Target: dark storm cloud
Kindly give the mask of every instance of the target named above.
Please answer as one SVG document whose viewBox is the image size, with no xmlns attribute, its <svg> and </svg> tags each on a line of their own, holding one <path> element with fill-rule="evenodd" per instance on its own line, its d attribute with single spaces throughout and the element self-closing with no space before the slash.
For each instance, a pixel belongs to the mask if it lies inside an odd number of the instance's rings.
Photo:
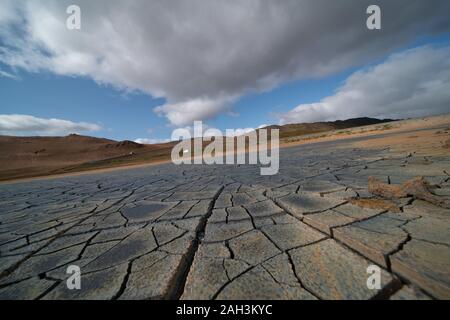
<svg viewBox="0 0 450 320">
<path fill-rule="evenodd" d="M 409 43 L 420 35 L 436 34 L 450 30 L 450 1 L 444 0 L 429 1 L 421 0 L 371 1 L 287 0 L 280 1 L 248 0 L 207 1 L 203 0 L 177 1 L 156 0 L 148 1 L 77 1 L 82 10 L 82 30 L 70 31 L 65 28 L 66 8 L 72 1 L 4 1 L 0 2 L 0 34 L 1 40 L 0 61 L 14 67 L 19 67 L 32 71 L 46 70 L 63 75 L 88 76 L 100 83 L 110 84 L 124 90 L 139 90 L 154 96 L 167 98 L 167 104 L 159 107 L 154 111 L 168 118 L 173 125 L 182 126 L 197 120 L 210 118 L 228 109 L 233 102 L 247 92 L 268 90 L 287 81 L 304 78 L 323 77 L 348 68 L 371 62 Z M 371 31 L 366 28 L 366 8 L 371 4 L 379 4 L 382 10 L 382 31 Z"/>
</svg>

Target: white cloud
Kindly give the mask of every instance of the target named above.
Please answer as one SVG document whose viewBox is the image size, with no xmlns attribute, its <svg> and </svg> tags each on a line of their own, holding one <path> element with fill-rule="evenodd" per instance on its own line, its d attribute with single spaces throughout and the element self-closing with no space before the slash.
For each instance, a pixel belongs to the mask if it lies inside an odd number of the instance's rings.
<svg viewBox="0 0 450 320">
<path fill-rule="evenodd" d="M 11 114 L 13 115 L 0 115 L 0 135 L 15 135 L 19 136 L 30 135 L 65 135 L 71 133 L 76 133 L 96 131 L 102 129 L 99 125 L 91 123 L 81 122 L 76 123 L 71 121 L 58 119 L 48 119 L 40 118 L 28 115 Z"/>
<path fill-rule="evenodd" d="M 362 116 L 384 118 L 403 118 L 445 113 L 450 111 L 450 47 L 435 48 L 426 46 L 391 55 L 385 62 L 364 71 L 356 72 L 347 79 L 342 87 L 333 95 L 325 98 L 319 102 L 308 104 L 301 104 L 289 112 L 279 115 L 281 124 L 290 123 L 340 120 Z"/>
<path fill-rule="evenodd" d="M 134 141 L 134 142 L 142 144 L 154 144 L 165 143 L 170 142 L 170 139 L 161 139 L 143 138 L 139 138 L 135 140 Z"/>
<path fill-rule="evenodd" d="M 286 81 L 302 78 L 320 77 L 377 59 L 423 34 L 437 34 L 450 30 L 449 16 L 450 0 L 435 0 L 431 6 L 428 1 L 390 0 L 331 1 L 327 0 L 245 0 L 210 1 L 198 0 L 137 0 L 132 2 L 117 0 L 76 1 L 82 11 L 81 31 L 66 30 L 66 8 L 72 0 L 1 0 L 0 5 L 0 63 L 34 72 L 48 71 L 61 75 L 90 77 L 99 83 L 112 85 L 123 90 L 139 90 L 153 96 L 167 98 L 167 104 L 156 109 L 157 113 L 166 117 L 174 126 L 183 126 L 194 120 L 204 120 L 229 110 L 231 103 L 247 92 L 268 90 Z M 366 29 L 365 10 L 369 4 L 379 4 L 382 9 L 382 30 L 374 32 Z"/>
<path fill-rule="evenodd" d="M 17 76 L 13 74 L 7 72 L 0 69 L 0 77 L 3 77 L 8 78 L 14 80 L 19 80 L 21 79 Z"/>
<path fill-rule="evenodd" d="M 157 107 L 154 109 L 157 114 L 166 116 L 173 126 L 184 126 L 192 123 L 197 120 L 206 120 L 211 118 L 226 108 L 226 104 L 232 101 L 231 97 L 223 99 L 214 99 L 202 98 L 190 100 L 172 104 L 168 104 Z"/>
</svg>

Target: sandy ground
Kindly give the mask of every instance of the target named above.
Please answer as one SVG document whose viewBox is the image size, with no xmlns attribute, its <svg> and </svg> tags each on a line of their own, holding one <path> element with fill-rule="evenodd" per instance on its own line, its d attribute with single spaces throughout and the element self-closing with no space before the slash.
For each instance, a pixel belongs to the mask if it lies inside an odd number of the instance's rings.
<svg viewBox="0 0 450 320">
<path fill-rule="evenodd" d="M 389 148 L 391 152 L 402 153 L 408 153 L 426 156 L 437 155 L 450 155 L 450 126 L 444 126 L 438 129 L 434 128 L 422 129 L 419 131 L 397 132 L 384 137 L 357 142 L 352 145 L 358 148 L 368 148 L 372 149 Z"/>
<path fill-rule="evenodd" d="M 426 146 L 420 145 L 408 145 L 402 148 L 402 144 L 409 138 L 408 143 L 412 142 L 412 135 L 408 134 L 415 130 L 414 137 L 418 141 L 422 141 L 429 138 L 433 145 L 432 149 L 438 149 L 446 138 L 450 138 L 448 134 L 450 127 L 450 114 L 443 115 L 404 120 L 389 123 L 341 130 L 337 130 L 326 133 L 302 136 L 289 138 L 281 141 L 280 147 L 287 147 L 313 143 L 339 140 L 351 138 L 368 137 L 383 134 L 389 134 L 389 137 L 384 137 L 377 139 L 371 139 L 364 142 L 355 143 L 355 146 L 363 148 L 380 148 L 388 147 L 409 149 L 407 148 L 421 150 Z M 428 131 L 428 133 L 420 132 L 421 130 Z M 414 153 L 415 150 L 409 151 Z"/>
<path fill-rule="evenodd" d="M 170 163 L 170 160 L 166 160 L 162 161 L 157 161 L 149 163 L 135 164 L 119 166 L 114 166 L 114 167 L 98 169 L 88 170 L 77 172 L 50 175 L 33 177 L 27 178 L 23 178 L 0 181 L 0 185 L 5 184 L 18 183 L 32 181 L 54 179 L 58 179 L 66 177 L 71 177 L 75 176 L 88 175 L 99 173 L 104 173 L 122 170 L 127 170 L 132 169 L 149 167 L 164 164 Z"/>
</svg>

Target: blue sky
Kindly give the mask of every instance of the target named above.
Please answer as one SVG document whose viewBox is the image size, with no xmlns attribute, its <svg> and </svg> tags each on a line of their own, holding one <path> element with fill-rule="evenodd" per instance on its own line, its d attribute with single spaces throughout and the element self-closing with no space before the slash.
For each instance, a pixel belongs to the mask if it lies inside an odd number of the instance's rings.
<svg viewBox="0 0 450 320">
<path fill-rule="evenodd" d="M 5 77 L 0 77 L 0 94 L 2 98 L 1 113 L 10 114 L 25 114 L 43 118 L 51 118 L 66 119 L 76 122 L 90 122 L 99 124 L 102 128 L 99 132 L 88 133 L 91 135 L 120 140 L 133 140 L 137 138 L 149 136 L 149 129 L 154 129 L 154 138 L 166 138 L 170 131 L 163 122 L 151 109 L 162 103 L 163 99 L 153 99 L 146 94 L 138 93 L 127 93 L 117 90 L 109 85 L 100 85 L 88 78 L 58 76 L 51 74 L 21 72 L 17 75 L 20 79 L 12 79 Z"/>
<path fill-rule="evenodd" d="M 23 71 L 15 73 L 18 79 L 13 79 L 6 77 L 0 77 L 0 95 L 2 99 L 1 114 L 24 114 L 42 118 L 51 118 L 66 119 L 76 122 L 90 122 L 99 124 L 103 130 L 89 133 L 90 135 L 118 140 L 133 140 L 140 138 L 169 139 L 173 129 L 164 118 L 154 113 L 153 108 L 164 103 L 165 99 L 156 99 L 144 93 L 135 92 L 129 93 L 117 89 L 109 85 L 100 85 L 87 77 L 75 77 L 59 76 L 49 73 L 33 73 Z M 235 115 L 227 113 L 220 115 L 216 118 L 207 122 L 212 127 L 220 129 L 257 127 L 263 124 L 273 124 L 279 122 L 274 113 L 287 111 L 300 103 L 307 103 L 316 101 L 332 93 L 351 72 L 348 71 L 322 79 L 296 81 L 281 86 L 268 92 L 248 94 L 232 105 Z M 0 69 L 8 72 L 12 72 L 7 66 L 0 64 Z"/>
<path fill-rule="evenodd" d="M 14 1 L 0 4 L 0 69 L 0 134 L 40 135 L 69 133 L 87 127 L 79 133 L 120 140 L 152 139 L 156 141 L 170 138 L 173 128 L 191 126 L 193 120 L 203 120 L 208 126 L 220 129 L 253 128 L 266 124 L 323 121 L 362 116 L 387 117 L 411 117 L 444 112 L 449 98 L 443 89 L 450 79 L 445 67 L 449 61 L 450 25 L 443 8 L 448 7 L 448 2 L 438 1 L 432 10 L 419 0 L 406 14 L 397 10 L 401 5 L 379 0 L 386 17 L 382 30 L 369 32 L 364 25 L 364 4 L 359 8 L 335 5 L 317 27 L 306 17 L 325 14 L 317 2 L 302 0 L 309 5 L 297 11 L 286 5 L 270 4 L 288 23 L 279 24 L 278 16 L 268 18 L 261 8 L 261 16 L 241 16 L 246 27 L 228 40 L 230 30 L 234 30 L 236 15 L 233 10 L 241 10 L 243 5 L 227 4 L 229 11 L 210 17 L 210 11 L 202 11 L 202 1 L 192 5 L 199 17 L 185 16 L 184 4 L 162 4 L 177 18 L 170 22 L 141 16 L 141 12 L 155 12 L 150 2 L 139 1 L 135 12 L 128 7 L 111 8 L 111 17 L 116 9 L 133 24 L 133 34 L 126 29 L 128 25 L 115 21 L 119 26 L 112 34 L 110 29 L 101 29 L 96 19 L 108 19 L 107 13 L 102 12 L 101 0 L 90 5 L 89 19 L 79 32 L 69 32 L 64 27 L 64 1 L 24 1 L 27 10 L 16 9 Z M 48 119 L 67 120 L 61 130 L 52 131 L 45 128 Z M 11 118 L 10 115 L 24 115 L 39 118 L 31 119 Z M 46 19 L 55 25 L 33 25 Z M 394 83 L 396 92 L 388 96 L 383 93 L 392 89 Z M 218 27 L 204 28 L 204 20 L 213 26 L 216 22 Z M 395 19 L 390 16 L 395 12 L 401 15 Z M 188 22 L 191 29 L 180 28 Z M 259 45 L 254 52 L 252 41 Z M 96 130 L 84 123 L 97 125 Z M 347 37 L 348 30 L 355 31 Z M 25 19 L 29 25 L 21 25 Z"/>
</svg>

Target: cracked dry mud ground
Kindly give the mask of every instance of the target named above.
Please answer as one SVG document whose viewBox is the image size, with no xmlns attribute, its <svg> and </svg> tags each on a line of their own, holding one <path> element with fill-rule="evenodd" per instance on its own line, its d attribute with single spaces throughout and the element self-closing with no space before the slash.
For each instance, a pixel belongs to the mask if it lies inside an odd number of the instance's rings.
<svg viewBox="0 0 450 320">
<path fill-rule="evenodd" d="M 350 197 L 370 197 L 367 188 L 368 175 L 386 182 L 400 183 L 420 174 L 439 188 L 434 191 L 442 197 L 450 197 L 450 157 L 422 157 L 390 154 L 387 150 L 371 151 L 337 147 L 338 143 L 324 143 L 281 150 L 280 173 L 274 176 L 259 176 L 259 166 L 175 166 L 170 164 L 144 168 L 0 186 L 0 299 L 369 299 L 378 298 L 401 299 L 450 299 L 450 216 L 448 210 L 411 198 L 398 199 L 399 212 L 361 208 L 346 201 Z M 369 290 L 366 285 L 367 267 L 376 263 L 382 269 L 380 290 Z M 66 284 L 68 264 L 81 266 L 81 290 L 67 290 Z"/>
</svg>

